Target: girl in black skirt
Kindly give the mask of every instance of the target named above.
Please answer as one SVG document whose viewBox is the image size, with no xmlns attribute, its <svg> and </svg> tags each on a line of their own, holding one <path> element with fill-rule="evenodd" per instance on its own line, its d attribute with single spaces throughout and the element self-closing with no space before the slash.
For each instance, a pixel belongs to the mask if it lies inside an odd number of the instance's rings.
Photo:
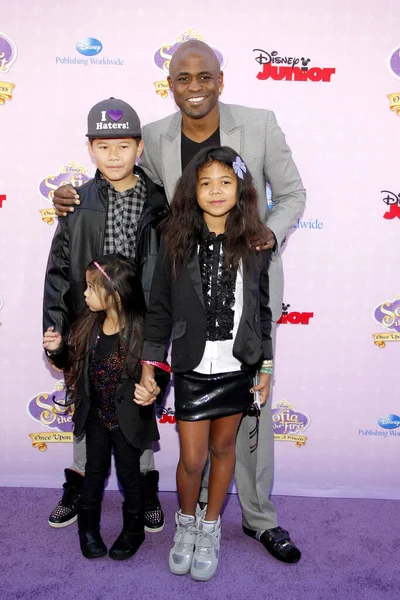
<svg viewBox="0 0 400 600">
<path fill-rule="evenodd" d="M 221 528 L 219 515 L 233 474 L 235 459 L 235 441 L 242 414 L 254 402 L 252 392 L 259 391 L 261 404 L 265 403 L 269 394 L 272 371 L 271 313 L 268 304 L 268 269 L 271 251 L 258 252 L 252 245 L 252 241 L 264 238 L 265 226 L 260 220 L 257 195 L 251 175 L 242 159 L 230 147 L 205 148 L 196 155 L 185 169 L 179 182 L 171 206 L 172 214 L 163 227 L 164 235 L 155 272 L 145 324 L 141 385 L 151 391 L 154 380 L 154 367 L 164 363 L 167 341 L 172 340 L 172 368 L 175 384 L 175 410 L 180 440 L 180 458 L 177 470 L 177 486 L 181 509 L 176 516 L 176 532 L 169 558 L 169 569 L 176 574 L 190 573 L 194 579 L 207 580 L 214 574 L 218 563 Z M 196 509 L 202 473 L 210 452 L 210 469 L 207 509 Z M 253 378 L 258 371 L 259 383 L 253 387 Z"/>
</svg>

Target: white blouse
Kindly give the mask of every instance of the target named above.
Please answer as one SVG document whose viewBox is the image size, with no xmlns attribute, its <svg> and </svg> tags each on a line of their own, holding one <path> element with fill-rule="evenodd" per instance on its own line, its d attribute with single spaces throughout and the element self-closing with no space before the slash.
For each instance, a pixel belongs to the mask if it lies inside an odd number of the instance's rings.
<svg viewBox="0 0 400 600">
<path fill-rule="evenodd" d="M 243 284 L 242 263 L 240 263 L 237 273 L 235 289 L 234 318 L 234 324 L 232 334 L 232 339 L 220 341 L 206 341 L 206 343 L 202 359 L 193 371 L 203 374 L 212 374 L 229 372 L 241 370 L 241 362 L 233 356 L 233 347 L 243 309 Z"/>
</svg>

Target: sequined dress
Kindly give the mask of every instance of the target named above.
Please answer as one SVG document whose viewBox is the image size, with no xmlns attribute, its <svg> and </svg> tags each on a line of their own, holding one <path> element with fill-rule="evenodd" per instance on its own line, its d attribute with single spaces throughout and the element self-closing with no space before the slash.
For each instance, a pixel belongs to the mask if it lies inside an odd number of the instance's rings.
<svg viewBox="0 0 400 600">
<path fill-rule="evenodd" d="M 105 428 L 111 430 L 115 430 L 119 429 L 119 425 L 116 411 L 115 400 L 115 395 L 120 382 L 124 361 L 124 357 L 118 341 L 119 334 L 106 335 L 103 331 L 100 331 L 91 352 L 88 373 L 89 377 L 90 399 L 91 399 L 89 417 L 90 420 L 96 420 Z"/>
</svg>

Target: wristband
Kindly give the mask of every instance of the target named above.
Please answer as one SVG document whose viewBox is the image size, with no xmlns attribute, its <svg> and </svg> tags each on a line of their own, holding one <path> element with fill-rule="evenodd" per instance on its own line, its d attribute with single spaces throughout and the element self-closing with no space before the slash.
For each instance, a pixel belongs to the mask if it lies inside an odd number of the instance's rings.
<svg viewBox="0 0 400 600">
<path fill-rule="evenodd" d="M 261 367 L 259 370 L 259 373 L 262 374 L 267 374 L 271 375 L 273 374 L 273 370 L 270 368 L 265 368 Z"/>
<path fill-rule="evenodd" d="M 149 365 L 157 367 L 162 370 L 168 372 L 166 373 L 171 373 L 172 371 L 171 366 L 166 363 L 155 361 L 142 360 L 139 362 L 143 365 Z"/>
<path fill-rule="evenodd" d="M 45 349 L 46 356 L 50 358 L 57 355 L 61 353 L 63 349 L 63 343 L 61 343 L 59 347 L 56 350 L 52 351 Z"/>
</svg>

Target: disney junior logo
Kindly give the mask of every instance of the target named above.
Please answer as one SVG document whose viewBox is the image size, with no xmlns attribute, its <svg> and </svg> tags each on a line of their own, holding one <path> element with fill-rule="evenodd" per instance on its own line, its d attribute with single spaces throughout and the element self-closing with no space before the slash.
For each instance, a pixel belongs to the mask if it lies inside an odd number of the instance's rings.
<svg viewBox="0 0 400 600">
<path fill-rule="evenodd" d="M 390 220 L 396 218 L 400 218 L 400 192 L 399 194 L 386 190 L 382 190 L 381 193 L 385 195 L 381 200 L 387 205 L 388 209 L 384 214 L 383 218 Z"/>
<path fill-rule="evenodd" d="M 265 80 L 271 78 L 272 80 L 324 82 L 330 82 L 332 75 L 336 73 L 336 68 L 325 68 L 310 66 L 311 59 L 303 57 L 282 56 L 275 50 L 268 52 L 265 50 L 258 48 L 252 50 L 256 53 L 255 58 L 256 62 L 262 66 L 262 70 L 257 75 L 258 80 Z"/>
<path fill-rule="evenodd" d="M 72 419 L 74 411 L 74 405 L 62 406 L 65 396 L 64 382 L 60 380 L 56 384 L 52 393 L 42 392 L 33 396 L 28 403 L 27 410 L 30 417 L 35 421 L 45 427 L 53 430 L 53 432 L 42 432 L 29 434 L 32 442 L 32 446 L 43 452 L 47 449 L 47 443 L 72 442 Z M 52 399 L 56 400 L 59 404 L 54 403 Z"/>
<path fill-rule="evenodd" d="M 157 407 L 157 415 L 159 419 L 159 423 L 162 424 L 172 424 L 176 423 L 175 412 L 171 407 Z"/>
<path fill-rule="evenodd" d="M 169 75 L 169 68 L 170 62 L 174 53 L 181 44 L 189 40 L 196 40 L 205 41 L 201 35 L 197 33 L 193 29 L 189 28 L 185 32 L 178 36 L 173 44 L 164 44 L 159 48 L 158 48 L 153 57 L 154 64 L 167 76 Z M 168 80 L 161 80 L 154 82 L 157 94 L 164 98 L 168 96 L 169 89 Z M 226 55 L 218 48 L 211 46 L 220 64 L 221 70 L 223 70 L 226 64 Z"/>
<path fill-rule="evenodd" d="M 314 312 L 301 312 L 293 311 L 289 312 L 288 308 L 292 305 L 288 304 L 282 303 L 282 315 L 277 324 L 287 324 L 287 323 L 295 325 L 301 324 L 304 325 L 309 325 L 310 319 L 314 317 Z"/>
</svg>

